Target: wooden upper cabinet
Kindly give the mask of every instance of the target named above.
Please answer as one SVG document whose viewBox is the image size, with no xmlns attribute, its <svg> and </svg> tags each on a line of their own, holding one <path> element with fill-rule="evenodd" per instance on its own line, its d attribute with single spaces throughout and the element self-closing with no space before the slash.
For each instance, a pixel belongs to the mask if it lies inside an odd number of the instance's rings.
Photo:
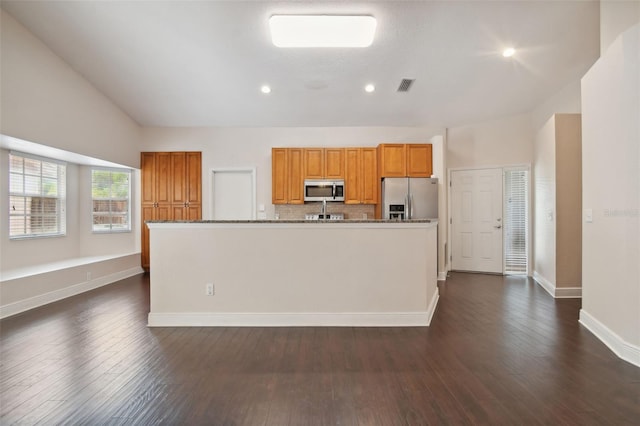
<svg viewBox="0 0 640 426">
<path fill-rule="evenodd" d="M 324 148 L 324 178 L 329 179 L 345 179 L 345 148 Z"/>
<path fill-rule="evenodd" d="M 304 162 L 304 179 L 345 179 L 345 165 L 344 148 L 303 148 Z"/>
<path fill-rule="evenodd" d="M 303 148 L 304 162 L 304 179 L 320 179 L 324 178 L 325 169 L 325 165 L 324 160 L 325 160 L 324 153 L 325 153 L 323 148 Z"/>
<path fill-rule="evenodd" d="M 300 204 L 304 203 L 303 183 L 304 179 L 304 161 L 302 148 L 272 148 L 272 204 Z"/>
<path fill-rule="evenodd" d="M 187 199 L 187 193 L 186 195 L 187 187 L 186 174 L 187 170 L 186 159 L 186 154 L 183 152 L 170 152 L 171 176 L 171 203 L 184 205 Z M 175 220 L 183 220 L 183 218 Z"/>
<path fill-rule="evenodd" d="M 380 144 L 378 147 L 378 166 L 380 169 L 380 177 L 406 177 L 406 152 L 404 144 Z"/>
<path fill-rule="evenodd" d="M 362 148 L 347 148 L 344 150 L 345 164 L 345 204 L 360 204 L 362 201 L 361 192 L 362 194 L 362 179 L 361 175 L 362 167 Z"/>
<path fill-rule="evenodd" d="M 289 173 L 288 168 L 288 148 L 272 148 L 272 204 L 286 204 L 288 201 L 288 177 Z"/>
<path fill-rule="evenodd" d="M 406 161 L 407 177 L 430 177 L 432 174 L 432 144 L 406 144 Z"/>
<path fill-rule="evenodd" d="M 142 192 L 141 196 L 143 204 L 152 203 L 156 202 L 155 179 L 155 161 L 156 157 L 154 152 L 143 152 L 141 155 L 141 176 Z M 152 220 L 150 216 L 147 220 Z"/>
<path fill-rule="evenodd" d="M 380 144 L 378 147 L 379 174 L 380 178 L 389 177 L 430 177 L 432 173 L 432 148 L 431 144 Z"/>
<path fill-rule="evenodd" d="M 304 204 L 304 168 L 303 149 L 297 148 L 290 148 L 288 151 L 288 204 Z"/>
<path fill-rule="evenodd" d="M 379 199 L 380 181 L 378 177 L 377 160 L 377 148 L 361 148 L 362 158 L 361 176 L 362 184 L 362 188 L 361 199 L 363 204 L 377 204 Z"/>
<path fill-rule="evenodd" d="M 172 190 L 171 153 L 167 152 L 157 152 L 155 158 L 154 181 L 154 201 L 157 203 L 171 203 L 172 199 Z"/>
<path fill-rule="evenodd" d="M 377 152 L 376 148 L 344 148 L 345 166 L 345 204 L 377 204 L 378 196 L 379 185 L 377 175 Z"/>
<path fill-rule="evenodd" d="M 201 216 L 202 192 L 202 160 L 201 152 L 186 152 L 186 165 L 187 169 L 186 173 L 187 193 L 186 201 L 189 205 L 198 204 L 201 206 L 193 209 L 199 209 L 198 220 Z M 193 220 L 193 212 L 189 214 L 189 220 Z"/>
</svg>

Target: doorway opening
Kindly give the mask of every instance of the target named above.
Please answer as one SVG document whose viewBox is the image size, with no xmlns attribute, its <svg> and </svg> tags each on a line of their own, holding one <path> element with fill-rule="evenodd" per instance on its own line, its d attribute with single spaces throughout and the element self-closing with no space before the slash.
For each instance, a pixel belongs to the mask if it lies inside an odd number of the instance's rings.
<svg viewBox="0 0 640 426">
<path fill-rule="evenodd" d="M 507 274 L 528 274 L 529 262 L 529 204 L 529 166 L 515 166 L 481 169 L 453 170 L 450 175 L 451 222 L 451 269 L 461 271 Z"/>
<path fill-rule="evenodd" d="M 248 168 L 226 169 L 213 169 L 211 175 L 211 187 L 212 193 L 211 200 L 211 216 L 213 220 L 255 220 L 256 216 L 256 172 L 255 168 Z"/>
</svg>

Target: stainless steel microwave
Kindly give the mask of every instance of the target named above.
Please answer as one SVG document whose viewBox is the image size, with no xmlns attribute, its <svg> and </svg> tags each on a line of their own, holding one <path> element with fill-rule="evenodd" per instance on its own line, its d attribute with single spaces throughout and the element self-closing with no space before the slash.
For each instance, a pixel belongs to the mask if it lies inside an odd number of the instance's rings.
<svg viewBox="0 0 640 426">
<path fill-rule="evenodd" d="M 337 202 L 344 201 L 344 180 L 330 180 L 304 179 L 304 201 L 335 201 Z"/>
</svg>

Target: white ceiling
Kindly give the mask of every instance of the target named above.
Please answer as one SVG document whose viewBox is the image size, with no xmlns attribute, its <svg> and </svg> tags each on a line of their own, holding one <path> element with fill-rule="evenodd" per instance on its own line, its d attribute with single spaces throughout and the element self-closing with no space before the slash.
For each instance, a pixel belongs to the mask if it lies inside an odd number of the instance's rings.
<svg viewBox="0 0 640 426">
<path fill-rule="evenodd" d="M 1 6 L 142 126 L 456 126 L 529 111 L 572 81 L 581 77 L 599 55 L 599 3 L 595 1 L 468 1 L 284 2 L 262 1 L 3 1 Z M 271 45 L 267 19 L 273 14 L 370 14 L 379 22 L 372 47 L 357 49 L 282 49 Z M 402 78 L 417 79 L 408 93 L 395 92 Z M 518 50 L 511 60 L 501 57 L 502 48 L 511 44 Z M 367 82 L 376 84 L 376 92 L 368 94 L 362 89 Z M 260 93 L 263 83 L 273 87 L 269 96 Z"/>
</svg>

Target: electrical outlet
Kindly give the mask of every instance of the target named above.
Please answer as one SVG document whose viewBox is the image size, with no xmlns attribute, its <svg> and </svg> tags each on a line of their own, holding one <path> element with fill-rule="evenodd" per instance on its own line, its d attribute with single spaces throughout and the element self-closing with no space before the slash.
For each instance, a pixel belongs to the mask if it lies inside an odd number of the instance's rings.
<svg viewBox="0 0 640 426">
<path fill-rule="evenodd" d="M 215 290 L 214 285 L 213 283 L 207 283 L 205 287 L 205 294 L 208 296 L 212 296 L 215 294 Z"/>
<path fill-rule="evenodd" d="M 91 272 L 87 272 L 86 277 L 87 277 L 87 281 L 91 281 L 92 277 L 92 276 Z"/>
</svg>

